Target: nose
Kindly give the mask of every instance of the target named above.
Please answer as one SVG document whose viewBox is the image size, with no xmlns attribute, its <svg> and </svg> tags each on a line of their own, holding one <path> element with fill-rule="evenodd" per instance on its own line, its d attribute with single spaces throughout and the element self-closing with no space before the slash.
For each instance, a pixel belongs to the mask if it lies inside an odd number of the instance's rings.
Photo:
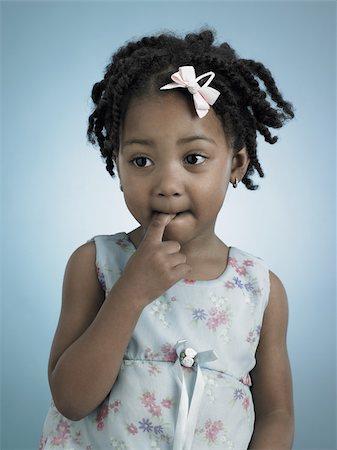
<svg viewBox="0 0 337 450">
<path fill-rule="evenodd" d="M 170 167 L 166 166 L 161 169 L 163 170 L 158 171 L 155 184 L 155 188 L 154 190 L 156 195 L 162 197 L 171 197 L 173 196 L 178 197 L 182 195 L 183 190 L 183 186 L 181 177 L 178 172 L 180 171 L 175 167 Z"/>
</svg>

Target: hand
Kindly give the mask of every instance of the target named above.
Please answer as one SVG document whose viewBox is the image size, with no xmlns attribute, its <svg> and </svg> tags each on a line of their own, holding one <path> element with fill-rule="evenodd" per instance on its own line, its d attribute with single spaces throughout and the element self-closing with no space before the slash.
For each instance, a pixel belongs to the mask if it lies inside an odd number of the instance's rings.
<svg viewBox="0 0 337 450">
<path fill-rule="evenodd" d="M 144 236 L 136 251 L 130 258 L 119 281 L 124 283 L 130 292 L 130 288 L 134 289 L 135 297 L 141 301 L 145 302 L 145 306 L 159 296 L 178 281 L 184 278 L 192 271 L 191 267 L 186 262 L 186 256 L 180 252 L 181 247 L 178 241 L 162 241 L 165 228 L 175 216 L 174 214 L 157 213 L 153 216 Z"/>
</svg>

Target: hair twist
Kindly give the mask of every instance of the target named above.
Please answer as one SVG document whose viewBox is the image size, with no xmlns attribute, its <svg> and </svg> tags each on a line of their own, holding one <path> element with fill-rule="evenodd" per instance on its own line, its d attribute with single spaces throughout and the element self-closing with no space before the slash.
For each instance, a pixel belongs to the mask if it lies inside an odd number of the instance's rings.
<svg viewBox="0 0 337 450">
<path fill-rule="evenodd" d="M 119 149 L 119 133 L 131 97 L 159 93 L 159 87 L 171 81 L 170 76 L 182 65 L 194 65 L 197 74 L 214 70 L 216 76 L 211 84 L 222 93 L 212 107 L 221 121 L 227 138 L 235 153 L 245 146 L 250 160 L 247 170 L 242 180 L 247 189 L 254 190 L 258 188 L 251 179 L 256 170 L 260 177 L 265 177 L 257 155 L 257 131 L 263 136 L 266 142 L 273 144 L 277 141 L 277 136 L 272 136 L 270 128 L 281 128 L 286 121 L 294 117 L 294 106 L 283 98 L 270 71 L 261 63 L 250 59 L 241 59 L 227 42 L 215 45 L 215 32 L 207 28 L 197 33 L 189 33 L 183 38 L 169 32 L 151 36 L 146 36 L 139 40 L 130 42 L 119 48 L 111 58 L 111 62 L 106 67 L 103 80 L 94 84 L 91 95 L 94 107 L 88 121 L 87 137 L 90 142 L 99 146 L 102 158 L 106 161 L 106 169 L 114 177 L 114 164 L 113 160 Z M 180 89 L 181 94 L 186 96 L 185 90 Z"/>
</svg>

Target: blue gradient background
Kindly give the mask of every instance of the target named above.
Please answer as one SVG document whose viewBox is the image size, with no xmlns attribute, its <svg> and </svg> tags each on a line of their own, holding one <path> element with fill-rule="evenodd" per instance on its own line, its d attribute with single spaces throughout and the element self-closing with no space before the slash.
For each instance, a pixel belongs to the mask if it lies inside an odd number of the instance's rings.
<svg viewBox="0 0 337 450">
<path fill-rule="evenodd" d="M 219 40 L 227 40 L 242 57 L 260 60 L 270 68 L 281 91 L 296 106 L 296 118 L 283 129 L 275 131 L 280 137 L 278 144 L 271 146 L 260 139 L 259 156 L 266 178 L 255 177 L 261 188 L 254 192 L 247 191 L 242 184 L 234 191 L 231 186 L 217 224 L 217 232 L 228 245 L 234 245 L 263 258 L 284 283 L 288 294 L 290 313 L 288 341 L 293 374 L 296 415 L 295 449 L 336 449 L 335 281 L 335 187 L 336 9 L 335 2 L 205 2 L 143 2 L 2 2 L 2 256 L 2 419 L 1 449 L 37 449 L 40 434 L 50 400 L 47 373 L 49 351 L 60 311 L 62 282 L 66 262 L 73 251 L 92 236 L 130 230 L 137 225 L 126 209 L 116 180 L 111 179 L 98 153 L 87 144 L 85 136 L 92 84 L 99 80 L 112 52 L 127 40 L 164 29 L 171 29 L 181 32 L 196 30 L 205 23 L 217 29 Z"/>
</svg>

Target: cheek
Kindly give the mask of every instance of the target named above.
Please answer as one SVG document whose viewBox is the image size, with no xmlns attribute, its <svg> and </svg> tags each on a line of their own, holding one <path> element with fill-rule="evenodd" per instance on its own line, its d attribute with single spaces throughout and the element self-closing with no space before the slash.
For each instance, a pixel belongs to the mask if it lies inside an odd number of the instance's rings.
<svg viewBox="0 0 337 450">
<path fill-rule="evenodd" d="M 141 186 L 132 184 L 133 185 L 125 185 L 123 194 L 125 202 L 130 212 L 139 222 L 143 222 L 148 220 L 148 213 L 149 209 L 148 204 L 148 198 L 145 193 Z"/>
<path fill-rule="evenodd" d="M 229 179 L 226 171 L 222 170 L 215 173 L 214 173 L 205 180 L 204 181 L 204 188 L 208 195 L 212 195 L 212 197 L 216 197 L 217 198 L 223 196 L 225 193 L 228 185 Z"/>
<path fill-rule="evenodd" d="M 218 212 L 222 205 L 224 201 L 226 194 L 228 186 L 229 179 L 226 171 L 222 170 L 216 174 L 215 173 L 213 177 L 209 177 L 205 182 L 203 187 L 204 191 L 202 206 L 209 213 Z"/>
</svg>

